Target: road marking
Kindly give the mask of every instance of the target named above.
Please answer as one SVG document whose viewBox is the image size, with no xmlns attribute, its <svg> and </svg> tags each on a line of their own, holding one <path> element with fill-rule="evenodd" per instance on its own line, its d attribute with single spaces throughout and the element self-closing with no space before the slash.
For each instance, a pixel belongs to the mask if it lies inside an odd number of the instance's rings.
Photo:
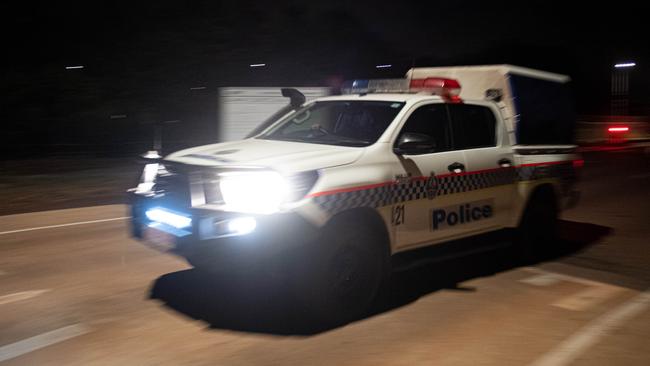
<svg viewBox="0 0 650 366">
<path fill-rule="evenodd" d="M 560 366 L 569 364 L 590 347 L 597 343 L 601 338 L 610 333 L 618 326 L 647 309 L 650 304 L 650 290 L 647 290 L 631 300 L 606 313 L 600 317 L 592 321 L 565 340 L 556 347 L 532 363 L 531 366 Z"/>
<path fill-rule="evenodd" d="M 609 298 L 625 290 L 624 288 L 591 280 L 576 277 L 547 271 L 533 267 L 522 268 L 529 272 L 537 273 L 537 275 L 519 281 L 538 286 L 545 286 L 562 281 L 566 281 L 580 284 L 589 287 L 581 291 L 561 299 L 550 305 L 573 311 L 583 311 L 599 304 L 605 301 Z"/>
<path fill-rule="evenodd" d="M 607 284 L 596 281 L 586 279 L 572 276 L 548 271 L 539 268 L 533 267 L 522 267 L 521 269 L 525 271 L 542 275 L 543 274 L 549 274 L 554 276 L 561 280 L 563 280 L 576 283 L 581 284 L 588 286 L 602 286 Z M 611 284 L 606 286 L 612 286 Z"/>
<path fill-rule="evenodd" d="M 582 311 L 595 306 L 603 302 L 609 298 L 623 291 L 623 289 L 615 286 L 605 285 L 599 285 L 601 286 L 591 287 L 572 295 L 559 300 L 551 305 L 573 311 Z"/>
<path fill-rule="evenodd" d="M 129 219 L 131 216 L 124 216 L 126 217 L 121 217 L 105 219 L 95 220 L 89 221 L 75 222 L 71 223 L 54 225 L 38 227 L 22 229 L 7 231 L 0 232 L 0 235 L 4 235 L 9 234 L 23 232 L 46 229 L 63 227 L 81 225 L 97 223 L 113 221 Z"/>
<path fill-rule="evenodd" d="M 67 340 L 90 332 L 90 328 L 82 324 L 75 324 L 48 332 L 10 344 L 0 347 L 0 362 L 8 360 L 25 354 L 54 344 L 62 342 Z"/>
<path fill-rule="evenodd" d="M 520 282 L 536 286 L 547 286 L 555 284 L 563 280 L 561 277 L 555 274 L 551 273 L 545 273 L 530 277 L 520 280 Z"/>
<path fill-rule="evenodd" d="M 0 296 L 0 305 L 2 305 L 10 303 L 29 299 L 35 297 L 51 290 L 48 289 L 43 290 L 36 290 L 20 292 L 15 293 L 2 296 Z"/>
</svg>

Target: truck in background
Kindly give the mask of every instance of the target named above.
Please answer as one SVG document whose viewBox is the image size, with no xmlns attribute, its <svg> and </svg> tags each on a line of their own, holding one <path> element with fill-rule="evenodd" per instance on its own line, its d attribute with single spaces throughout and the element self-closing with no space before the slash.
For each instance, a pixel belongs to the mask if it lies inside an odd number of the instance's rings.
<svg viewBox="0 0 650 366">
<path fill-rule="evenodd" d="M 280 87 L 221 87 L 219 91 L 219 126 L 218 135 L 220 142 L 239 140 L 244 138 L 267 120 L 280 117 L 275 115 L 287 105 L 286 98 L 282 95 Z M 330 88 L 324 87 L 301 87 L 300 92 L 306 97 L 303 102 L 330 95 Z"/>
</svg>

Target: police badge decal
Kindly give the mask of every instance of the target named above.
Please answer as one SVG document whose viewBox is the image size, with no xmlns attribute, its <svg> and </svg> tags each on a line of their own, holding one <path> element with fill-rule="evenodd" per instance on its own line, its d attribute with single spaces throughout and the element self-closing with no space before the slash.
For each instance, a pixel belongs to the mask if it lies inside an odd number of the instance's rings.
<svg viewBox="0 0 650 366">
<path fill-rule="evenodd" d="M 437 179 L 434 172 L 432 171 L 430 175 L 427 179 L 425 185 L 425 190 L 427 198 L 431 200 L 432 199 L 436 197 L 438 187 L 437 180 Z"/>
</svg>

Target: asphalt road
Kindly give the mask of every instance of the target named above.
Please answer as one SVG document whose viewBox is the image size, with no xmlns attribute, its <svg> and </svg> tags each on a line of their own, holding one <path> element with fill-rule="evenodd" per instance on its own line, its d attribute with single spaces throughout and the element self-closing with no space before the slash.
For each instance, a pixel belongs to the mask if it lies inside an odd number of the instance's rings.
<svg viewBox="0 0 650 366">
<path fill-rule="evenodd" d="M 291 311 L 290 301 L 285 294 L 240 279 L 204 278 L 180 259 L 166 255 L 128 239 L 124 206 L 116 205 L 0 216 L 0 363 L 8 365 L 254 365 L 547 365 L 650 365 L 650 220 L 650 171 L 647 152 L 635 150 L 588 153 L 585 162 L 582 204 L 564 214 L 561 229 L 565 249 L 529 267 L 515 267 L 510 248 L 494 244 L 488 237 L 458 246 L 483 245 L 489 250 L 468 255 L 431 258 L 431 264 L 397 272 L 369 314 L 345 326 L 327 329 L 316 327 Z"/>
</svg>

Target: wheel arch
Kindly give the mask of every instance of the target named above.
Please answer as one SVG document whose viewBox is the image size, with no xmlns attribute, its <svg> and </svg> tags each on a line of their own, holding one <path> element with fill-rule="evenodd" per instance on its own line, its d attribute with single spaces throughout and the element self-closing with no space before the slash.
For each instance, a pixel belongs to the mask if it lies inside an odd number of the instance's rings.
<svg viewBox="0 0 650 366">
<path fill-rule="evenodd" d="M 391 245 L 391 235 L 385 221 L 381 215 L 376 209 L 369 207 L 357 207 L 336 214 L 329 219 L 325 226 L 330 227 L 335 225 L 341 220 L 349 221 L 350 220 L 358 220 L 363 223 L 367 223 L 372 228 L 371 230 L 377 234 L 376 237 L 387 261 L 390 261 L 390 257 L 392 252 Z"/>
<path fill-rule="evenodd" d="M 518 216 L 517 223 L 517 227 L 521 224 L 525 213 L 528 208 L 533 200 L 540 196 L 545 197 L 553 202 L 556 208 L 559 207 L 558 194 L 556 185 L 550 182 L 546 182 L 535 186 L 531 190 L 526 199 L 523 209 Z"/>
</svg>

